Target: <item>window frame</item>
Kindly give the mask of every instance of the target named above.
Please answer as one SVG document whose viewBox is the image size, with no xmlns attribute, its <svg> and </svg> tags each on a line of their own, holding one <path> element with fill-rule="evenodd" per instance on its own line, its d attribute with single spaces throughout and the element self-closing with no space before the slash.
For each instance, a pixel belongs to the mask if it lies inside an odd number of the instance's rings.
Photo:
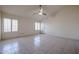
<svg viewBox="0 0 79 59">
<path fill-rule="evenodd" d="M 35 25 L 34 25 L 34 29 L 35 31 L 41 31 L 41 22 L 40 21 L 37 21 L 34 23 Z M 36 26 L 36 23 L 37 23 L 37 26 Z M 36 28 L 37 27 L 37 28 Z"/>
<path fill-rule="evenodd" d="M 3 19 L 3 32 L 6 33 L 14 32 L 18 32 L 19 31 L 18 27 L 19 29 L 19 24 L 18 19 L 13 18 L 9 18 L 5 17 Z M 10 31 L 5 32 L 4 29 L 5 31 L 4 26 L 4 19 L 10 19 L 11 21 L 11 31 L 9 32 Z M 12 24 L 12 20 L 17 20 L 17 31 L 12 31 L 12 26 L 13 28 Z"/>
<path fill-rule="evenodd" d="M 12 26 L 11 28 L 11 32 L 18 32 L 19 31 L 18 27 L 19 25 L 18 24 L 18 20 L 17 19 L 13 19 L 11 22 L 11 26 Z M 12 27 L 13 29 L 12 22 L 13 20 L 17 20 L 17 31 L 13 31 L 13 30 Z"/>
</svg>

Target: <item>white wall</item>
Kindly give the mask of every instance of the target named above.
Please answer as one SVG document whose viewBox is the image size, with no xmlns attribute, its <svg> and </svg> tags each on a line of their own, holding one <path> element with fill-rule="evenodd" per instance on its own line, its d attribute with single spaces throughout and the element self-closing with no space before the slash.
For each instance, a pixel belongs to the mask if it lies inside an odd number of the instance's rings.
<svg viewBox="0 0 79 59">
<path fill-rule="evenodd" d="M 68 38 L 79 39 L 79 6 L 68 6 L 64 8 L 57 14 L 55 15 L 57 16 L 52 16 L 48 17 L 49 18 L 44 20 L 45 24 L 45 33 L 51 35 L 62 37 Z"/>
<path fill-rule="evenodd" d="M 0 41 L 1 39 L 1 11 L 0 13 Z"/>
<path fill-rule="evenodd" d="M 19 26 L 19 31 L 17 32 L 8 33 L 4 33 L 4 32 L 3 30 L 2 37 L 3 39 L 14 38 L 14 37 L 25 36 L 29 35 L 36 34 L 35 30 L 34 29 L 34 23 L 35 21 L 33 19 L 27 18 L 28 19 L 20 17 L 11 15 L 9 14 L 3 13 L 3 19 L 5 17 L 18 19 L 19 24 L 18 28 Z"/>
</svg>

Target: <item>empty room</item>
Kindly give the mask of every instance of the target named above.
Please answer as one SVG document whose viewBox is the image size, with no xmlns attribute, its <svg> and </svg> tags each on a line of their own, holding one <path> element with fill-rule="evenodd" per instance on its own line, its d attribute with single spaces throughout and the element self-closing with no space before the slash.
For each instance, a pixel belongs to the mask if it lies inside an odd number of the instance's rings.
<svg viewBox="0 0 79 59">
<path fill-rule="evenodd" d="M 0 5 L 0 54 L 78 54 L 79 52 L 79 6 L 77 5 Z"/>
</svg>

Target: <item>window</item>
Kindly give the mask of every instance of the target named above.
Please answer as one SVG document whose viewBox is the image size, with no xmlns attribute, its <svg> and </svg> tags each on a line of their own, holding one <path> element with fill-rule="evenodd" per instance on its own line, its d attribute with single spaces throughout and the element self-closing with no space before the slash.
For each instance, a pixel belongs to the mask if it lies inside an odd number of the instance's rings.
<svg viewBox="0 0 79 59">
<path fill-rule="evenodd" d="M 11 32 L 18 31 L 18 20 L 6 18 L 4 18 L 4 32 Z"/>
<path fill-rule="evenodd" d="M 35 30 L 41 30 L 41 23 L 39 22 L 35 22 Z"/>
<path fill-rule="evenodd" d="M 11 19 L 5 18 L 4 19 L 4 32 L 11 32 Z"/>
<path fill-rule="evenodd" d="M 18 31 L 18 21 L 14 19 L 12 21 L 12 31 Z"/>
<path fill-rule="evenodd" d="M 41 31 L 44 31 L 44 23 L 42 21 L 41 26 Z"/>
</svg>

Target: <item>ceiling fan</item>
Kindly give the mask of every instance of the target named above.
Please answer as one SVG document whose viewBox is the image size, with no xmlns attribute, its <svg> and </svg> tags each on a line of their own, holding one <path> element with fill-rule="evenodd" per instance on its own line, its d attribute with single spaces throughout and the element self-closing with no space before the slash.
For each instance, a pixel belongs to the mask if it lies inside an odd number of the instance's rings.
<svg viewBox="0 0 79 59">
<path fill-rule="evenodd" d="M 48 14 L 44 13 L 44 8 L 43 10 L 42 5 L 39 6 L 40 10 L 36 13 L 32 13 L 35 14 L 42 15 L 46 15 Z"/>
</svg>

